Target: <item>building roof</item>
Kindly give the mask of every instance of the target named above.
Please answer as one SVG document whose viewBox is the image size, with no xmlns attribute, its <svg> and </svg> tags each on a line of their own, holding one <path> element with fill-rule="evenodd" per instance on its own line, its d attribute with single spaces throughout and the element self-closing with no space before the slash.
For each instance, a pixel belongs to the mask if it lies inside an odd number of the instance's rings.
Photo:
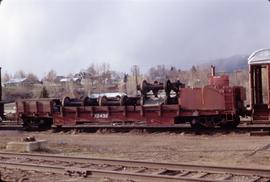
<svg viewBox="0 0 270 182">
<path fill-rule="evenodd" d="M 63 78 L 59 80 L 61 81 L 59 82 L 67 82 L 71 80 L 68 78 Z"/>
<path fill-rule="evenodd" d="M 25 78 L 13 78 L 15 79 L 10 79 L 10 80 L 4 83 L 5 84 L 16 84 L 21 83 L 27 79 Z"/>
<path fill-rule="evenodd" d="M 72 78 L 66 77 L 63 78 L 62 79 L 61 77 L 60 82 L 67 82 L 74 81 L 75 82 L 80 81 L 80 78 L 74 77 Z"/>
<path fill-rule="evenodd" d="M 248 64 L 252 64 L 250 65 L 257 64 L 270 64 L 270 49 L 261 49 L 259 50 L 258 50 L 254 52 L 249 56 L 248 60 Z"/>
</svg>

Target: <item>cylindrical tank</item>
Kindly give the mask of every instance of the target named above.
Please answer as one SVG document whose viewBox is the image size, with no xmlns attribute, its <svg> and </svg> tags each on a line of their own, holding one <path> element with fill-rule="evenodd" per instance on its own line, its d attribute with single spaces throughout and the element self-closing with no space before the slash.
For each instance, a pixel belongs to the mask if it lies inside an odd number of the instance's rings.
<svg viewBox="0 0 270 182">
<path fill-rule="evenodd" d="M 228 75 L 223 75 L 219 76 L 211 76 L 208 81 L 209 85 L 214 86 L 220 88 L 224 87 L 229 86 L 229 79 Z"/>
<path fill-rule="evenodd" d="M 62 101 L 62 105 L 65 106 L 74 106 L 72 107 L 78 106 L 82 106 L 83 104 L 83 102 L 79 99 L 67 97 L 65 97 Z"/>
</svg>

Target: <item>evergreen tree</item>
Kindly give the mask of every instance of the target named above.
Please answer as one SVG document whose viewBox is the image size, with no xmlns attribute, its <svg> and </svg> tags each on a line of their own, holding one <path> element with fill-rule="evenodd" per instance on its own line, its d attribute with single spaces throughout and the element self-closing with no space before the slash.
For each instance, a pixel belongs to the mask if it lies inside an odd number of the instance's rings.
<svg viewBox="0 0 270 182">
<path fill-rule="evenodd" d="M 49 94 L 45 86 L 44 86 L 41 91 L 40 94 L 40 98 L 49 98 Z"/>
</svg>

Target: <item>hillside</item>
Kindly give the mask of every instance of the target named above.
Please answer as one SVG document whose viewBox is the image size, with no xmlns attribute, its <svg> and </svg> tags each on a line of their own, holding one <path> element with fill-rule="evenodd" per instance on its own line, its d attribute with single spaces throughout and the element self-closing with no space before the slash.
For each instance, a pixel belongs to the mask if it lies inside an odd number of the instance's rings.
<svg viewBox="0 0 270 182">
<path fill-rule="evenodd" d="M 218 59 L 210 61 L 206 64 L 208 65 L 212 64 L 216 66 L 217 70 L 217 71 L 232 72 L 237 70 L 241 70 L 249 68 L 248 67 L 248 60 L 247 62 L 248 56 L 246 55 L 236 55 L 226 58 Z"/>
</svg>

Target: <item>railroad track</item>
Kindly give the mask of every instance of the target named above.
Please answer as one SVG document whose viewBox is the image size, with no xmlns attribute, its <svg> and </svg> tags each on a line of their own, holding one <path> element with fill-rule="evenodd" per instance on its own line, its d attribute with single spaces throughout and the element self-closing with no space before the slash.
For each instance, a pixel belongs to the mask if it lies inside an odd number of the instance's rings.
<svg viewBox="0 0 270 182">
<path fill-rule="evenodd" d="M 61 129 L 85 129 L 90 128 L 94 129 L 94 128 L 98 129 L 102 128 L 115 129 L 122 129 L 120 128 L 127 129 L 157 129 L 172 130 L 176 129 L 191 130 L 196 130 L 189 125 L 191 124 L 176 124 L 173 126 L 165 126 L 167 125 L 158 126 L 134 125 L 102 125 L 84 124 L 86 125 L 80 124 L 82 125 L 68 126 L 62 126 Z M 220 131 L 225 131 L 248 130 L 269 130 L 270 132 L 270 125 L 268 124 L 248 124 L 245 123 L 241 124 L 237 127 L 233 129 L 226 129 L 218 127 L 212 128 L 205 128 L 201 130 L 204 130 L 209 131 L 213 130 Z"/>
<path fill-rule="evenodd" d="M 261 182 L 270 180 L 270 168 L 266 169 L 251 168 L 229 167 L 219 166 L 201 165 L 181 164 L 148 162 L 144 161 L 119 160 L 111 159 L 88 158 L 82 157 L 71 157 L 55 155 L 26 154 L 18 153 L 8 153 L 0 152 L 0 167 L 12 168 L 35 171 L 56 173 L 69 175 L 70 176 L 77 175 L 85 177 L 106 177 L 116 179 L 128 179 L 138 181 L 156 181 L 154 182 L 163 181 L 201 181 L 211 182 L 215 181 L 218 182 L 238 181 Z"/>
<path fill-rule="evenodd" d="M 151 132 L 178 132 L 199 133 L 197 134 L 204 133 L 219 133 L 217 132 L 230 133 L 230 132 L 243 133 L 257 131 L 264 131 L 269 132 L 269 136 L 270 134 L 270 125 L 264 124 L 256 124 L 252 125 L 244 124 L 240 124 L 237 128 L 233 129 L 225 129 L 217 127 L 218 128 L 213 128 L 197 130 L 191 128 L 189 124 L 180 124 L 173 126 L 155 126 L 133 125 L 83 125 L 69 126 L 65 126 L 60 129 L 60 131 L 65 131 L 76 130 L 83 131 L 88 132 L 86 131 L 91 131 L 91 132 L 104 129 L 108 131 L 117 131 L 121 132 L 130 131 L 134 129 L 141 130 L 141 131 L 145 130 Z M 0 125 L 0 130 L 24 130 L 24 129 L 18 122 L 14 121 L 9 121 L 5 122 L 1 122 Z"/>
<path fill-rule="evenodd" d="M 0 122 L 0 130 L 23 130 L 23 129 L 22 125 L 17 122 L 18 121 L 4 121 Z"/>
<path fill-rule="evenodd" d="M 68 131 L 75 130 L 83 132 L 95 132 L 99 130 L 100 131 L 105 133 L 116 132 L 128 132 L 134 130 L 140 132 L 145 132 L 149 133 L 156 132 L 172 132 L 179 133 L 202 134 L 209 134 L 222 133 L 226 134 L 231 133 L 240 133 L 265 132 L 265 135 L 270 135 L 270 125 L 264 124 L 249 125 L 243 124 L 239 125 L 237 128 L 231 129 L 226 129 L 218 127 L 214 128 L 195 129 L 193 128 L 188 124 L 177 124 L 179 125 L 171 126 L 139 126 L 129 125 L 131 126 L 125 125 L 127 126 L 121 125 L 109 125 L 105 126 L 97 125 L 85 125 L 67 126 L 63 127 L 60 129 L 54 128 L 56 132 L 57 131 Z"/>
</svg>

